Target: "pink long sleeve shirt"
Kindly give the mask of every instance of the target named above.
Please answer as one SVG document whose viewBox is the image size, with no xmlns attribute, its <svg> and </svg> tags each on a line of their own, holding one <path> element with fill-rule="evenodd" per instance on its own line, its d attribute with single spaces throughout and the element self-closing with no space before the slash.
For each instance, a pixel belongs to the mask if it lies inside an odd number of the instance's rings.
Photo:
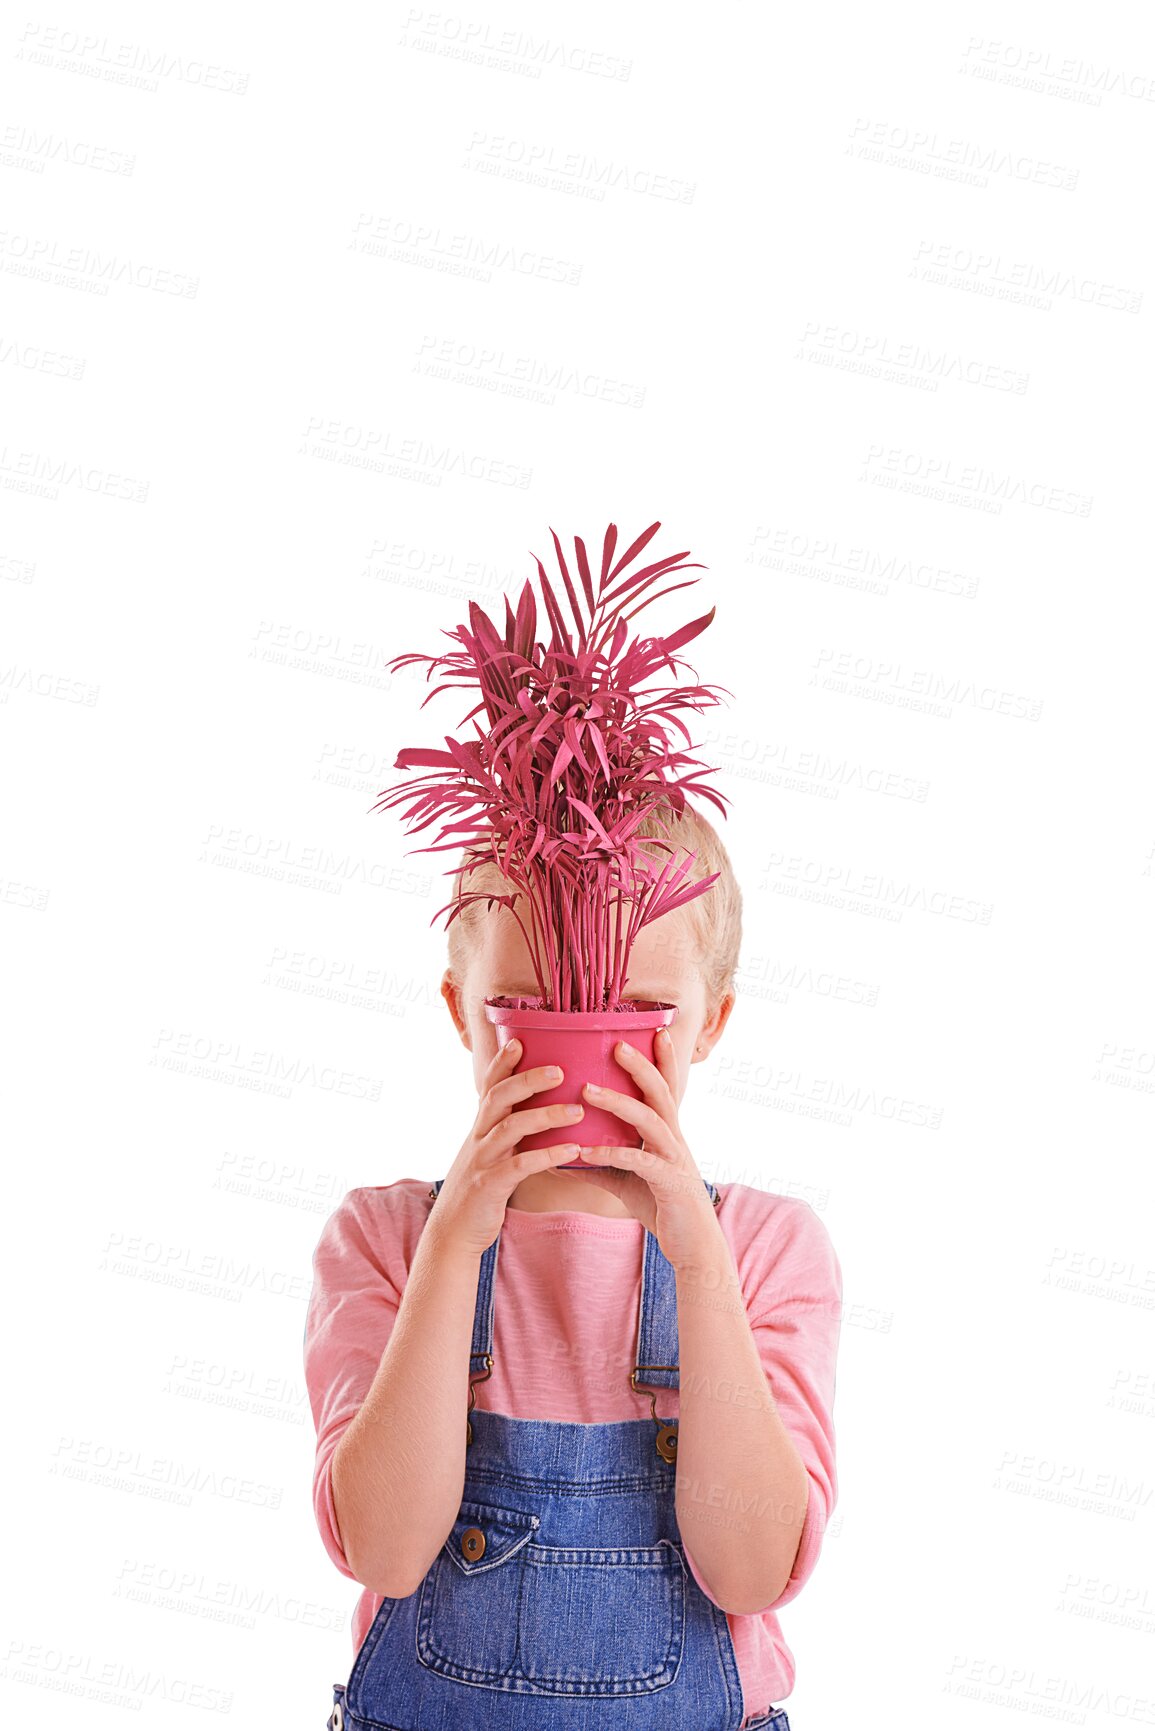
<svg viewBox="0 0 1155 1731">
<path fill-rule="evenodd" d="M 517 1418 L 602 1423 L 649 1416 L 649 1398 L 630 1389 L 640 1297 L 644 1228 L 638 1220 L 564 1211 L 535 1213 L 506 1209 L 498 1264 L 492 1374 L 475 1385 L 475 1407 Z M 810 1478 L 808 1508 L 793 1570 L 782 1594 L 756 1614 L 727 1614 L 748 1715 L 781 1703 L 793 1689 L 796 1668 L 775 1613 L 798 1594 L 815 1568 L 837 1493 L 833 1408 L 842 1296 L 841 1269 L 824 1223 L 808 1203 L 739 1184 L 722 1185 L 717 1218 L 733 1253 L 748 1316 L 771 1393 Z M 368 1393 L 399 1308 L 420 1234 L 432 1207 L 427 1178 L 351 1190 L 327 1220 L 313 1256 L 313 1284 L 304 1334 L 305 1375 L 317 1436 L 313 1499 L 321 1539 L 336 1568 L 353 1580 L 336 1520 L 330 1466 L 338 1441 Z M 360 1649 L 382 1599 L 365 1588 L 351 1619 L 354 1652 Z M 678 1416 L 678 1392 L 658 1391 L 658 1418 Z M 683 1534 L 687 1561 L 701 1590 L 710 1596 Z"/>
</svg>

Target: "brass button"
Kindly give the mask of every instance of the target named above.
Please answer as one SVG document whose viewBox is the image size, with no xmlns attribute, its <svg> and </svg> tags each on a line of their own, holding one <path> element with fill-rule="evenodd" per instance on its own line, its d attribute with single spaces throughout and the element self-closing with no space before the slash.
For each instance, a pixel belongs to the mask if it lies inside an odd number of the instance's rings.
<svg viewBox="0 0 1155 1731">
<path fill-rule="evenodd" d="M 486 1546 L 485 1536 L 481 1529 L 474 1526 L 465 1530 L 461 1539 L 461 1547 L 464 1557 L 469 1561 L 479 1560 L 484 1553 Z"/>
</svg>

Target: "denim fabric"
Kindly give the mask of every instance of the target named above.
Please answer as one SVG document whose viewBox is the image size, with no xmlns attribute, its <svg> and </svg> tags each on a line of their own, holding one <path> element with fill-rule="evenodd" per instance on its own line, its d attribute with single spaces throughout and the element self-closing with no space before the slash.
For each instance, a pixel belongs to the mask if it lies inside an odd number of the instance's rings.
<svg viewBox="0 0 1155 1731">
<path fill-rule="evenodd" d="M 675 1465 L 658 1453 L 654 1417 L 600 1424 L 524 1420 L 473 1408 L 460 1514 L 419 1588 L 406 1599 L 384 1599 L 357 1655 L 346 1685 L 334 1684 L 330 1731 L 614 1731 L 628 1721 L 631 1731 L 791 1730 L 784 1709 L 772 1709 L 743 1721 L 742 1690 L 726 1615 L 697 1587 L 686 1561 L 675 1512 Z M 677 1388 L 676 1277 L 653 1235 L 645 1232 L 637 1347 L 638 1381 L 648 1387 Z M 481 1259 L 472 1341 L 471 1373 L 482 1370 L 491 1351 L 500 1234 Z"/>
</svg>

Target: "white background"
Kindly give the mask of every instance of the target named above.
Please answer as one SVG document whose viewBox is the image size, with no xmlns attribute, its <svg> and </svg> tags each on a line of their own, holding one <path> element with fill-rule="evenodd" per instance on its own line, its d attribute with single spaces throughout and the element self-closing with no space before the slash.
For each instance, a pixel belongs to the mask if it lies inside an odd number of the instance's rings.
<svg viewBox="0 0 1155 1731">
<path fill-rule="evenodd" d="M 747 898 L 741 998 L 724 1038 L 687 1093 L 681 1118 L 703 1174 L 807 1197 L 830 1229 L 846 1281 L 837 1395 L 840 1499 L 817 1574 L 782 1619 L 798 1664 L 792 1730 L 1155 1723 L 1151 900 L 1154 896 L 1149 522 L 1155 40 L 1137 8 L 518 7 L 483 16 L 406 7 L 16 11 L 4 29 L 0 372 L 3 790 L 0 908 L 6 1011 L 8 1453 L 3 1684 L 12 1722 L 197 1725 L 213 1710 L 237 1724 L 319 1729 L 347 1667 L 354 1588 L 323 1555 L 310 1506 L 313 1437 L 299 1356 L 314 1242 L 347 1188 L 445 1172 L 472 1116 L 470 1067 L 438 996 L 446 856 L 415 855 L 394 813 L 369 814 L 402 745 L 438 743 L 466 707 L 383 665 L 402 650 L 441 651 L 472 596 L 495 612 L 552 546 L 663 521 L 656 548 L 702 560 L 701 581 L 646 616 L 654 631 L 718 606 L 692 664 L 735 695 L 698 733 L 732 809 L 721 827 Z"/>
</svg>

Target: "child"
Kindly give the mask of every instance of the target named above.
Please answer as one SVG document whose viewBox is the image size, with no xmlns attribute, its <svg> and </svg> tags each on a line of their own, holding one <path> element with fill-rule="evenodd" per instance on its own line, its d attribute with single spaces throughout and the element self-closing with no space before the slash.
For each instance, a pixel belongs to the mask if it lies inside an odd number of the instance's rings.
<svg viewBox="0 0 1155 1731">
<path fill-rule="evenodd" d="M 325 1226 L 316 1249 L 304 1344 L 305 1372 L 317 1434 L 314 1507 L 323 1542 L 339 1571 L 364 1585 L 352 1626 L 355 1660 L 347 1687 L 334 1686 L 333 1731 L 388 1725 L 423 1731 L 659 1731 L 791 1730 L 779 1703 L 794 1687 L 794 1663 L 775 1616 L 813 1573 L 837 1491 L 832 1413 L 842 1297 L 841 1270 L 824 1224 L 808 1203 L 737 1183 L 719 1189 L 702 1178 L 676 1120 L 689 1071 L 718 1041 L 734 1005 L 742 900 L 723 843 L 702 814 L 641 826 L 696 854 L 693 875 L 722 874 L 704 895 L 641 930 L 629 957 L 628 996 L 677 1003 L 678 1013 L 652 1064 L 625 1046 L 618 1055 L 643 1094 L 600 1101 L 643 1131 L 642 1148 L 580 1151 L 596 1172 L 558 1171 L 576 1156 L 563 1106 L 533 1107 L 533 1094 L 558 1083 L 540 1068 L 514 1074 L 519 1048 L 498 1046 L 484 998 L 537 991 L 519 924 L 503 909 L 475 902 L 453 921 L 442 993 L 473 1064 L 478 1116 L 443 1179 L 411 1178 L 350 1191 Z M 556 1125 L 558 1145 L 517 1154 L 520 1137 Z M 468 875 L 468 889 L 510 889 L 489 866 Z"/>
</svg>

